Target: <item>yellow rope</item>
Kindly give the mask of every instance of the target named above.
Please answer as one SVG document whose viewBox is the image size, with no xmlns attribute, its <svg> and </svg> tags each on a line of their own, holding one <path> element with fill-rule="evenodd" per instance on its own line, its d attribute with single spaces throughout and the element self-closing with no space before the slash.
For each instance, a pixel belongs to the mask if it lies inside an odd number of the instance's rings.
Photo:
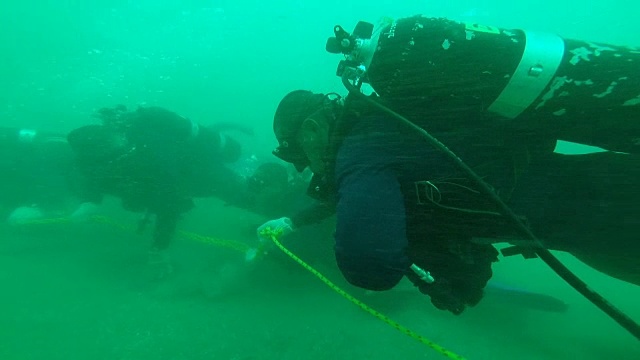
<svg viewBox="0 0 640 360">
<path fill-rule="evenodd" d="M 461 360 L 465 358 L 450 351 L 432 341 L 413 331 L 405 327 L 381 313 L 375 310 L 346 292 L 336 285 L 323 275 L 298 257 L 281 244 L 277 238 L 281 234 L 273 231 L 267 227 L 260 235 L 271 240 L 277 247 L 304 268 L 310 272 L 329 287 L 348 300 L 363 310 L 403 333 L 411 337 L 450 359 L 456 359 Z"/>
<path fill-rule="evenodd" d="M 375 310 L 346 292 L 332 282 L 318 271 L 302 260 L 281 244 L 277 237 L 281 235 L 281 232 L 276 232 L 267 227 L 260 235 L 270 240 L 284 253 L 316 277 L 330 288 L 363 310 L 403 333 L 427 346 L 450 359 L 464 360 L 465 358 L 450 351 L 432 341 L 394 321 L 383 314 Z M 252 249 L 247 245 L 240 242 L 209 237 L 181 230 L 178 234 L 187 239 L 230 249 L 245 253 L 251 249 L 261 254 L 263 249 Z M 94 216 L 90 219 L 97 223 L 109 225 L 125 231 L 134 231 L 133 227 L 123 225 L 111 219 L 104 216 Z M 67 218 L 52 218 L 31 221 L 24 225 L 66 224 L 72 222 Z"/>
</svg>

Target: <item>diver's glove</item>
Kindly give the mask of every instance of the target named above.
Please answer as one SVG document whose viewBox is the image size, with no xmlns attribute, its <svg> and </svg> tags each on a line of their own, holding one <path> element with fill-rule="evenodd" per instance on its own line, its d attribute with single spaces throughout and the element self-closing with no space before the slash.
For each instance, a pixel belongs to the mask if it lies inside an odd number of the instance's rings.
<svg viewBox="0 0 640 360">
<path fill-rule="evenodd" d="M 295 231 L 293 223 L 291 219 L 287 217 L 282 217 L 282 218 L 271 220 L 258 227 L 257 232 L 258 236 L 261 241 L 270 240 L 265 234 L 268 230 L 275 235 L 279 237 L 285 236 Z"/>
<path fill-rule="evenodd" d="M 34 205 L 32 206 L 27 206 L 19 207 L 13 210 L 7 219 L 8 224 L 13 226 L 24 225 L 28 224 L 31 222 L 39 220 L 44 218 L 44 213 L 38 206 Z"/>
<path fill-rule="evenodd" d="M 445 251 L 438 253 L 423 254 L 417 259 L 420 266 L 429 271 L 435 280 L 432 284 L 423 280 L 410 269 L 406 276 L 419 288 L 420 292 L 429 296 L 433 305 L 438 309 L 447 310 L 457 315 L 461 314 L 466 307 L 476 305 L 482 299 L 484 287 L 492 276 L 491 263 L 497 260 L 497 252 L 491 245 L 477 245 L 473 244 L 470 254 L 474 255 L 462 257 L 458 254 Z"/>
<path fill-rule="evenodd" d="M 72 213 L 70 217 L 73 222 L 79 223 L 88 221 L 98 210 L 98 205 L 92 202 L 85 202 L 80 204 L 76 210 Z"/>
<path fill-rule="evenodd" d="M 435 278 L 435 282 L 430 284 L 423 282 L 412 281 L 419 289 L 421 293 L 429 296 L 433 305 L 440 310 L 446 310 L 456 315 L 461 314 L 467 306 L 473 306 L 479 301 L 482 296 L 482 289 L 479 289 L 479 294 L 470 298 L 455 289 L 451 281 L 443 277 Z"/>
<path fill-rule="evenodd" d="M 248 262 L 252 262 L 258 257 L 267 253 L 268 248 L 272 242 L 271 240 L 271 236 L 281 237 L 289 234 L 295 231 L 293 223 L 291 219 L 287 217 L 282 217 L 282 218 L 271 220 L 258 227 L 257 233 L 260 244 L 256 247 L 248 250 L 245 255 L 245 260 Z"/>
</svg>

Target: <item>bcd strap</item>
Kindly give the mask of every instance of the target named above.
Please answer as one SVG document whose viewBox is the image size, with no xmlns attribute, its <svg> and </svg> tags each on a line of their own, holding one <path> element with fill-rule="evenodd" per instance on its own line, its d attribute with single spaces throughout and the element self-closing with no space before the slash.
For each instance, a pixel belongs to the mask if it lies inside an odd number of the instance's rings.
<svg viewBox="0 0 640 360">
<path fill-rule="evenodd" d="M 474 237 L 471 242 L 478 244 L 493 244 L 506 242 L 511 244 L 511 246 L 503 248 L 500 251 L 503 256 L 506 257 L 517 255 L 522 255 L 524 259 L 529 259 L 536 258 L 537 256 L 534 248 L 530 246 L 528 241 L 524 240 L 507 240 L 496 238 L 478 238 Z"/>
<path fill-rule="evenodd" d="M 416 192 L 418 205 L 424 206 L 439 212 L 448 213 L 465 224 L 459 227 L 469 226 L 477 230 L 467 229 L 475 236 L 487 236 L 493 239 L 481 240 L 476 239 L 472 242 L 490 244 L 501 242 L 499 238 L 515 235 L 505 218 L 493 204 L 487 200 L 486 196 L 478 191 L 465 179 L 448 179 L 444 180 L 420 181 L 414 183 Z M 512 246 L 500 250 L 503 256 L 521 255 L 526 259 L 537 258 L 535 251 L 527 242 L 509 241 Z M 527 223 L 526 218 L 520 217 L 523 222 Z"/>
<path fill-rule="evenodd" d="M 500 250 L 501 254 L 505 257 L 516 255 L 522 255 L 524 259 L 529 259 L 536 258 L 537 256 L 533 248 L 525 246 L 513 245 Z"/>
</svg>

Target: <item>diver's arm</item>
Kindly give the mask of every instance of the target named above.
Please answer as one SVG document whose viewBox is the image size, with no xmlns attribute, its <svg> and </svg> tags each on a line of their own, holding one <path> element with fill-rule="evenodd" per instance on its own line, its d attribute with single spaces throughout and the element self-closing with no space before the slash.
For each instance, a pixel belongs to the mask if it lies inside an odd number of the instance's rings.
<svg viewBox="0 0 640 360">
<path fill-rule="evenodd" d="M 65 143 L 67 141 L 65 134 L 42 131 L 26 128 L 4 127 L 0 127 L 0 145 L 4 146 L 13 147 L 20 145 L 24 145 L 36 143 L 57 142 Z"/>
<path fill-rule="evenodd" d="M 335 204 L 328 202 L 317 202 L 303 209 L 290 217 L 294 228 L 298 228 L 318 223 L 330 217 L 335 214 L 336 210 Z"/>
<path fill-rule="evenodd" d="M 404 199 L 395 175 L 389 171 L 373 168 L 368 169 L 360 167 L 358 172 L 352 172 L 340 180 L 338 194 L 335 256 L 339 267 L 345 278 L 353 285 L 371 290 L 387 290 L 392 288 L 402 279 L 411 264 L 406 254 L 408 243 L 406 235 L 406 221 Z"/>
<path fill-rule="evenodd" d="M 251 211 L 252 205 L 248 191 L 246 179 L 241 176 L 236 172 L 220 163 L 217 163 L 207 168 L 203 168 L 189 180 L 189 194 L 193 197 L 213 197 L 222 201 L 228 206 L 232 206 Z"/>
</svg>

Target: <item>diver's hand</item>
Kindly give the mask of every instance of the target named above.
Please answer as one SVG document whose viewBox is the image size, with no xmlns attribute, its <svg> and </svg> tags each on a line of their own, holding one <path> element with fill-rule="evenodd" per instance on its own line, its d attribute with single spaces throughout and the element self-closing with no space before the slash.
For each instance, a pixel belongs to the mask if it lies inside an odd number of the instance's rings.
<svg viewBox="0 0 640 360">
<path fill-rule="evenodd" d="M 30 223 L 30 222 L 39 220 L 45 217 L 40 207 L 35 206 L 25 206 L 14 209 L 7 219 L 8 224 L 12 226 L 25 225 Z"/>
<path fill-rule="evenodd" d="M 489 277 L 482 276 L 481 280 L 472 273 L 468 274 L 465 279 L 448 277 L 444 273 L 434 274 L 435 282 L 430 284 L 411 276 L 407 276 L 423 294 L 428 295 L 433 306 L 441 310 L 446 310 L 456 315 L 460 315 L 467 307 L 477 305 L 482 298 L 484 292 L 484 288 L 491 276 L 490 274 L 491 270 L 489 267 Z"/>
<path fill-rule="evenodd" d="M 491 245 L 473 245 L 469 248 L 474 258 L 463 258 L 447 251 L 439 252 L 423 253 L 419 256 L 413 256 L 417 263 L 432 274 L 436 282 L 430 283 L 421 280 L 411 271 L 407 273 L 407 277 L 419 288 L 420 292 L 429 296 L 433 305 L 440 310 L 446 310 L 458 315 L 462 313 L 466 307 L 472 307 L 479 303 L 483 296 L 483 289 L 492 276 L 492 263 L 497 261 L 497 251 Z"/>
<path fill-rule="evenodd" d="M 92 215 L 93 215 L 97 212 L 98 206 L 97 204 L 90 202 L 85 202 L 80 204 L 76 210 L 72 213 L 70 217 L 73 222 L 79 223 L 88 221 Z"/>
<path fill-rule="evenodd" d="M 293 223 L 291 219 L 287 217 L 282 217 L 282 218 L 271 220 L 258 227 L 257 231 L 258 237 L 261 241 L 270 240 L 266 232 L 269 231 L 278 237 L 285 236 L 295 231 Z"/>
<path fill-rule="evenodd" d="M 445 310 L 457 315 L 461 314 L 467 306 L 476 304 L 469 303 L 467 299 L 465 299 L 463 295 L 455 291 L 450 281 L 444 278 L 437 278 L 435 282 L 431 284 L 426 284 L 426 283 L 418 285 L 420 292 L 429 296 L 433 305 L 440 310 Z"/>
<path fill-rule="evenodd" d="M 295 231 L 293 223 L 291 219 L 287 217 L 282 217 L 282 218 L 271 220 L 258 227 L 257 234 L 259 241 L 259 245 L 254 248 L 250 248 L 245 255 L 245 260 L 248 262 L 252 262 L 258 257 L 267 253 L 267 249 L 272 245 L 271 237 L 274 236 L 278 237 L 285 236 Z"/>
</svg>

